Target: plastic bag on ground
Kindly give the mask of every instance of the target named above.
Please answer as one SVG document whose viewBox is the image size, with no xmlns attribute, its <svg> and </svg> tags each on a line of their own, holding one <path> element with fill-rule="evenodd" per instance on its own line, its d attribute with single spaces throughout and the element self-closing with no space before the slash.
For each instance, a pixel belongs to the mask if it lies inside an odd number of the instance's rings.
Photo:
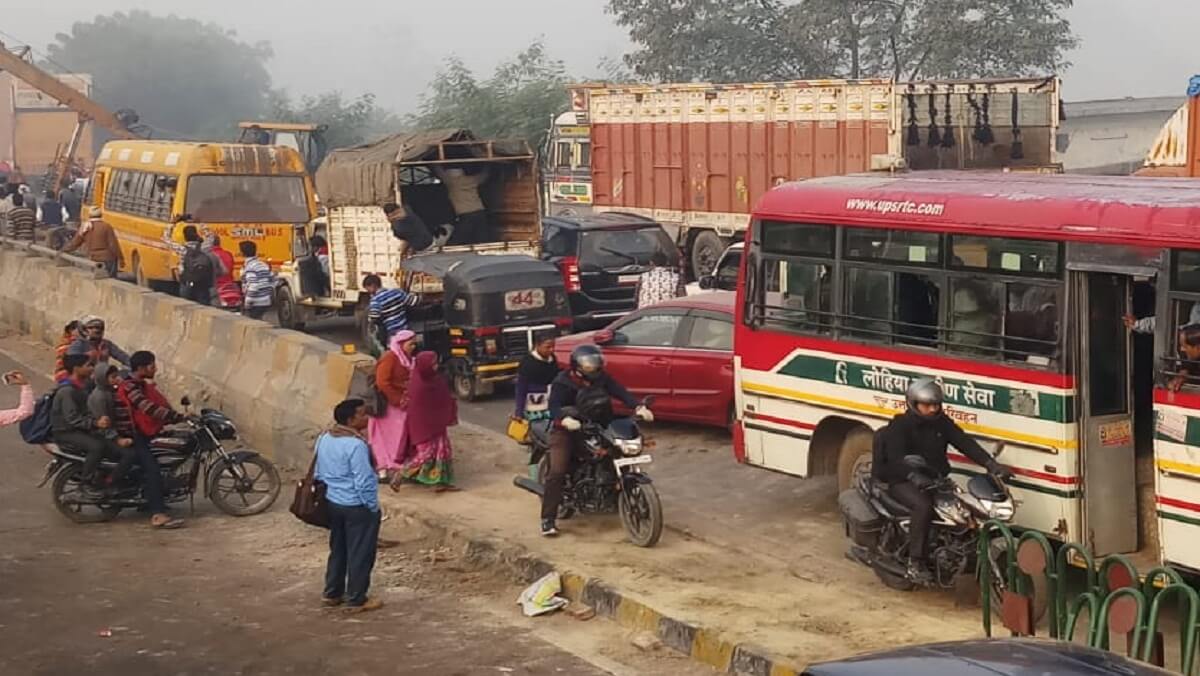
<svg viewBox="0 0 1200 676">
<path fill-rule="evenodd" d="M 558 596 L 562 589 L 561 579 L 558 573 L 549 573 L 522 591 L 517 601 L 522 607 L 523 612 L 528 618 L 548 613 L 563 608 L 570 602 L 566 599 Z"/>
</svg>

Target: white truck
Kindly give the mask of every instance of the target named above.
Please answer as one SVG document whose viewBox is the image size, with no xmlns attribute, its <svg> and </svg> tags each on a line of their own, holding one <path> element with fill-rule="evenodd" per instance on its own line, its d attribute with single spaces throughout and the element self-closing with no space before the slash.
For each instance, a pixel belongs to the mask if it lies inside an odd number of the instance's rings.
<svg viewBox="0 0 1200 676">
<path fill-rule="evenodd" d="M 519 254 L 537 257 L 540 251 L 540 222 L 537 169 L 534 155 L 524 141 L 479 140 L 466 129 L 451 129 L 393 135 L 373 143 L 329 152 L 314 177 L 324 216 L 311 223 L 296 225 L 293 260 L 283 266 L 277 296 L 277 309 L 282 327 L 302 329 L 307 321 L 323 315 L 357 315 L 367 337 L 365 311 L 368 297 L 362 286 L 365 276 L 378 274 L 385 288 L 397 287 L 423 294 L 440 294 L 441 280 L 418 273 L 405 272 L 404 261 L 420 253 L 410 252 L 404 241 L 396 238 L 381 206 L 394 202 L 416 213 L 431 228 L 453 223 L 456 217 L 445 185 L 437 176 L 437 168 L 462 168 L 471 173 L 487 170 L 487 179 L 479 186 L 488 221 L 483 243 L 439 248 L 439 253 Z M 312 237 L 319 234 L 328 244 L 328 276 L 322 270 L 318 254 L 311 246 Z"/>
</svg>

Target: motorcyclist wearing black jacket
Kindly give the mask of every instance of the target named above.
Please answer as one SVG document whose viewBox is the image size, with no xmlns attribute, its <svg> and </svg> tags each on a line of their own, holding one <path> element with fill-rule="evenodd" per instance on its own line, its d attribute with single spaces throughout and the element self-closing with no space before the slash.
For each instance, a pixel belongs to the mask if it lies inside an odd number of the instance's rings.
<svg viewBox="0 0 1200 676">
<path fill-rule="evenodd" d="M 872 465 L 873 479 L 887 483 L 889 494 L 911 511 L 908 574 L 914 580 L 928 579 L 930 575 L 926 560 L 928 533 L 934 517 L 933 499 L 928 490 L 936 481 L 925 474 L 913 471 L 904 463 L 904 457 L 912 455 L 921 456 L 938 479 L 947 477 L 951 473 L 946 448 L 951 445 L 993 475 L 1003 479 L 1011 478 L 1011 472 L 1000 464 L 971 437 L 964 432 L 943 410 L 943 391 L 936 381 L 930 378 L 921 378 L 912 383 L 906 393 L 907 411 L 896 416 L 884 427 L 879 430 L 878 449 Z"/>
<path fill-rule="evenodd" d="M 567 415 L 566 408 L 586 409 L 585 400 L 606 402 L 615 398 L 634 411 L 640 420 L 653 421 L 653 416 L 649 409 L 640 405 L 627 389 L 605 372 L 602 352 L 597 346 L 585 344 L 575 348 L 571 353 L 569 369 L 559 373 L 550 386 L 548 406 L 553 422 L 549 443 L 549 470 L 543 480 L 544 488 L 541 513 L 541 531 L 544 536 L 557 536 L 556 520 L 566 477 L 571 465 L 572 451 L 584 422 L 575 416 L 580 414 L 578 410 L 570 411 L 573 415 Z"/>
</svg>

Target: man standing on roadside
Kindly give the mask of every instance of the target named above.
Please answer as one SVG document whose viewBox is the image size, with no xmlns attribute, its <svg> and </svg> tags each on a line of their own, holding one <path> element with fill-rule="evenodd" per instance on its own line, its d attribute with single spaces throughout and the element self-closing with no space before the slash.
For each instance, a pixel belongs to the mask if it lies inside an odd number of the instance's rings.
<svg viewBox="0 0 1200 676">
<path fill-rule="evenodd" d="M 397 288 L 384 289 L 381 277 L 373 274 L 364 278 L 363 288 L 370 296 L 367 313 L 368 324 L 371 329 L 371 335 L 376 337 L 382 346 L 388 346 L 393 335 L 409 328 L 407 311 L 420 303 L 420 296 Z"/>
<path fill-rule="evenodd" d="M 257 257 L 257 245 L 251 241 L 244 241 L 239 243 L 239 249 L 243 257 L 242 283 L 244 313 L 250 318 L 261 320 L 273 304 L 275 280 L 274 276 L 268 264 Z"/>
<path fill-rule="evenodd" d="M 368 425 L 368 417 L 365 403 L 362 399 L 349 399 L 338 404 L 334 410 L 335 425 L 319 437 L 316 446 L 315 479 L 324 482 L 329 513 L 330 548 L 322 600 L 324 606 L 333 607 L 345 604 L 348 612 L 365 612 L 380 609 L 384 602 L 367 597 L 371 574 L 376 558 L 381 516 L 378 498 L 378 479 L 371 463 L 370 450 L 363 435 Z"/>
<path fill-rule="evenodd" d="M 34 211 L 25 205 L 23 195 L 18 193 L 11 196 L 13 207 L 8 213 L 9 230 L 12 237 L 17 240 L 31 242 L 35 242 L 35 233 L 36 215 Z"/>
<path fill-rule="evenodd" d="M 116 234 L 111 225 L 102 219 L 102 213 L 100 207 L 92 207 L 89 212 L 89 220 L 80 227 L 71 241 L 63 248 L 63 252 L 71 252 L 83 247 L 89 260 L 102 263 L 109 276 L 115 278 L 120 267 L 124 267 L 124 260 Z"/>
<path fill-rule="evenodd" d="M 65 210 L 60 203 L 55 197 L 53 192 L 47 191 L 38 211 L 38 219 L 41 224 L 48 228 L 55 228 L 63 226 L 65 221 Z"/>
</svg>

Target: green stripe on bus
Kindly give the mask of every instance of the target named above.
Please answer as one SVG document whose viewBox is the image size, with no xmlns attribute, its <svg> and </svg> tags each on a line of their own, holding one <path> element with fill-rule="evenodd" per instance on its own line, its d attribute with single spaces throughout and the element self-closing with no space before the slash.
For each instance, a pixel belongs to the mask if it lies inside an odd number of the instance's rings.
<svg viewBox="0 0 1200 676">
<path fill-rule="evenodd" d="M 965 379 L 941 378 L 947 405 L 993 411 L 1066 424 L 1075 422 L 1074 395 L 1051 394 L 1018 387 L 977 384 Z M 779 370 L 779 374 L 888 394 L 903 395 L 910 381 L 928 374 L 850 361 L 806 355 L 797 355 Z"/>
<path fill-rule="evenodd" d="M 1158 440 L 1176 443 L 1180 443 L 1191 446 L 1200 446 L 1200 418 L 1188 414 L 1187 419 L 1185 437 L 1182 441 L 1178 439 L 1166 436 L 1160 432 L 1156 431 L 1155 438 Z"/>
<path fill-rule="evenodd" d="M 1009 486 L 1057 497 L 1069 499 L 1073 499 L 1081 497 L 1082 493 L 1079 489 L 1065 490 L 1047 487 L 1041 485 L 1030 483 L 1021 479 L 1014 479 L 1007 482 Z M 950 473 L 965 476 L 982 476 L 981 472 L 974 472 L 957 468 L 952 468 Z"/>
<path fill-rule="evenodd" d="M 1160 509 L 1157 512 L 1158 516 L 1162 518 L 1200 527 L 1200 518 L 1195 518 L 1164 511 Z"/>
</svg>

